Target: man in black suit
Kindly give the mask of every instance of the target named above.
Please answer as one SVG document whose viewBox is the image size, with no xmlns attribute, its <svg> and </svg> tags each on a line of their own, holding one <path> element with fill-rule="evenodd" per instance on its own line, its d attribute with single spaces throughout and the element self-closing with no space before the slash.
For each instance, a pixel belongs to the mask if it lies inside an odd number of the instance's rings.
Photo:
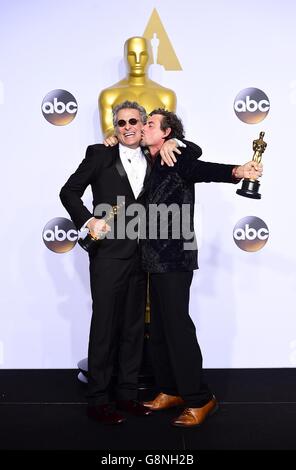
<svg viewBox="0 0 296 470">
<path fill-rule="evenodd" d="M 98 247 L 95 253 L 90 253 L 90 275 L 93 310 L 89 340 L 88 363 L 88 416 L 100 422 L 111 424 L 122 423 L 125 419 L 123 415 L 110 406 L 110 400 L 108 392 L 116 355 L 118 359 L 117 409 L 137 415 L 147 415 L 152 413 L 137 401 L 137 381 L 143 346 L 145 305 L 146 305 L 146 274 L 140 269 L 139 246 L 137 238 L 131 239 L 117 237 L 116 224 L 112 228 L 102 219 L 95 218 L 83 203 L 81 198 L 87 186 L 91 184 L 94 209 L 101 204 L 117 205 L 117 196 L 125 197 L 125 209 L 141 199 L 145 179 L 149 175 L 150 167 L 139 145 L 141 138 L 141 130 L 146 119 L 145 109 L 136 103 L 126 101 L 114 109 L 114 126 L 119 144 L 113 147 L 106 147 L 100 144 L 88 146 L 85 158 L 60 191 L 61 200 L 78 229 L 87 226 L 93 238 L 105 231 L 106 237 L 98 242 Z M 130 219 L 126 217 L 125 221 L 127 225 Z"/>
<path fill-rule="evenodd" d="M 174 113 L 159 109 L 152 112 L 149 116 L 142 132 L 142 143 L 148 147 L 154 162 L 146 191 L 147 225 L 146 238 L 141 240 L 143 270 L 150 272 L 150 290 L 151 312 L 150 341 L 156 380 L 159 392 L 155 399 L 144 404 L 149 410 L 159 410 L 181 405 L 185 407 L 181 415 L 172 421 L 173 425 L 187 428 L 201 424 L 207 416 L 213 413 L 218 407 L 217 401 L 202 378 L 202 357 L 196 336 L 195 327 L 189 315 L 189 293 L 194 270 L 198 268 L 193 222 L 194 208 L 194 182 L 220 182 L 237 183 L 242 178 L 257 179 L 262 173 L 262 165 L 252 161 L 242 166 L 212 163 L 199 160 L 202 152 L 198 145 L 194 154 L 190 143 L 183 147 L 173 166 L 162 166 L 159 153 L 164 142 L 172 137 L 182 140 L 184 136 L 182 123 Z M 161 204 L 172 207 L 171 216 L 166 217 L 163 211 L 156 212 L 154 207 Z M 188 224 L 183 225 L 187 218 Z"/>
</svg>

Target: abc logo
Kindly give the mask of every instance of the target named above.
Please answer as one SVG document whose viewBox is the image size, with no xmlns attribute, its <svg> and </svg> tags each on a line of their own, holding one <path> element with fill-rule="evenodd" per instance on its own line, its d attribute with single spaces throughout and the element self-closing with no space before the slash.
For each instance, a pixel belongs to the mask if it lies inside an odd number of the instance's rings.
<svg viewBox="0 0 296 470">
<path fill-rule="evenodd" d="M 78 232 L 75 227 L 72 221 L 66 218 L 58 217 L 50 220 L 46 225 L 43 230 L 43 235 L 42 233 L 43 240 L 48 249 L 56 253 L 64 253 L 71 250 L 75 245 L 77 241 L 78 236 Z"/>
<path fill-rule="evenodd" d="M 249 124 L 254 124 L 258 123 L 264 119 L 267 115 L 269 111 L 270 107 L 269 100 L 267 96 L 262 90 L 255 88 L 247 88 L 240 91 L 236 97 L 234 101 L 234 110 L 238 118 L 242 121 Z"/>
<path fill-rule="evenodd" d="M 235 226 L 233 232 L 233 237 L 236 244 L 242 250 L 250 252 L 254 252 L 260 250 L 266 243 L 269 237 L 269 231 L 267 226 L 263 220 L 257 217 L 253 216 L 249 216 L 240 220 Z"/>
<path fill-rule="evenodd" d="M 44 97 L 41 108 L 43 115 L 47 121 L 54 125 L 61 126 L 69 124 L 76 116 L 78 106 L 76 100 L 72 94 L 65 90 L 57 89 L 50 92 Z"/>
</svg>

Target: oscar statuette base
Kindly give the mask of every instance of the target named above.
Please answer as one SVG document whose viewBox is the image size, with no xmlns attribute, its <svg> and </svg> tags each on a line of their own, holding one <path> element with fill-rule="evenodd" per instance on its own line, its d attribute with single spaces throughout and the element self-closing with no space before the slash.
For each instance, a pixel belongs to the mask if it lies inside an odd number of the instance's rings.
<svg viewBox="0 0 296 470">
<path fill-rule="evenodd" d="M 259 190 L 260 184 L 258 180 L 244 179 L 243 180 L 241 189 L 237 189 L 236 193 L 242 196 L 254 199 L 261 199 L 261 194 L 259 194 Z"/>
</svg>

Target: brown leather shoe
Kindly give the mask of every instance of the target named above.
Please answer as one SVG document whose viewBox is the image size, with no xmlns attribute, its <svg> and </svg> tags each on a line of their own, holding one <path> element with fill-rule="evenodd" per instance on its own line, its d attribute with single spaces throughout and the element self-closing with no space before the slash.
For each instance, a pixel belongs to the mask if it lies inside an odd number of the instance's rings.
<svg viewBox="0 0 296 470">
<path fill-rule="evenodd" d="M 201 425 L 206 418 L 215 412 L 218 408 L 218 404 L 216 399 L 214 396 L 211 400 L 203 406 L 199 408 L 187 408 L 183 411 L 181 415 L 176 418 L 172 420 L 171 424 L 175 426 L 183 427 L 188 428 Z"/>
<path fill-rule="evenodd" d="M 143 402 L 143 405 L 153 411 L 163 410 L 166 409 L 178 406 L 184 405 L 184 403 L 183 399 L 179 396 L 174 396 L 165 394 L 161 392 L 161 393 L 158 394 L 154 400 L 146 402 Z"/>
</svg>

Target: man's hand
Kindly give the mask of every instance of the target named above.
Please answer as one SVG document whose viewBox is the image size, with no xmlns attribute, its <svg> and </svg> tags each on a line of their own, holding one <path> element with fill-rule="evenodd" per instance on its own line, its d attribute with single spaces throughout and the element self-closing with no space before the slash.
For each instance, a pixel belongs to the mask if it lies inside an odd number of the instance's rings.
<svg viewBox="0 0 296 470">
<path fill-rule="evenodd" d="M 99 219 L 93 218 L 88 222 L 87 227 L 90 231 L 90 235 L 94 238 L 100 238 L 100 235 L 102 235 L 110 231 L 111 231 L 111 227 L 106 223 L 104 219 Z"/>
<path fill-rule="evenodd" d="M 175 155 L 174 152 L 178 154 L 181 154 L 180 150 L 179 150 L 176 142 L 173 138 L 169 140 L 165 141 L 161 148 L 160 152 L 161 158 L 161 165 L 165 164 L 169 166 L 174 166 L 174 164 L 177 160 Z"/>
<path fill-rule="evenodd" d="M 244 178 L 251 179 L 255 180 L 262 176 L 263 172 L 263 165 L 253 160 L 241 166 L 235 167 L 233 172 L 233 176 L 238 179 Z"/>
<path fill-rule="evenodd" d="M 116 136 L 115 135 L 111 135 L 107 137 L 106 137 L 103 142 L 106 147 L 111 146 L 109 147 L 115 146 L 118 142 L 118 140 Z"/>
</svg>

